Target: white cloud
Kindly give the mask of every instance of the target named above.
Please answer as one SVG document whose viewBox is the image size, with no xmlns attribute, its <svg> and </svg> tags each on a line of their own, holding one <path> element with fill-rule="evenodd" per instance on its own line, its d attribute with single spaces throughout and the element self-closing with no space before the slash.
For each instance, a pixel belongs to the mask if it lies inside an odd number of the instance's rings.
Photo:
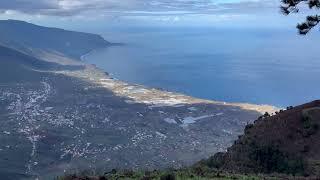
<svg viewBox="0 0 320 180">
<path fill-rule="evenodd" d="M 241 13 L 245 13 L 254 11 L 257 12 L 262 11 L 266 9 L 277 8 L 279 4 L 278 0 L 256 0 L 252 1 L 234 0 L 227 0 L 223 1 L 219 0 L 35 0 L 0 0 L 0 11 L 4 12 L 9 11 L 14 11 L 29 14 L 37 14 L 53 16 L 72 16 L 90 12 L 98 14 L 113 14 L 117 13 L 119 15 L 135 14 L 139 15 L 144 14 L 154 15 L 165 14 L 171 15 L 184 13 L 185 14 L 205 13 L 209 14 L 220 13 L 230 13 L 234 12 Z"/>
<path fill-rule="evenodd" d="M 66 26 L 67 22 L 72 21 L 73 24 L 77 23 L 82 25 L 84 21 L 93 22 L 102 26 L 104 21 L 109 23 L 106 25 L 125 25 L 129 24 L 140 25 L 154 24 L 173 25 L 203 25 L 220 24 L 225 25 L 229 24 L 234 25 L 235 20 L 239 24 L 266 23 L 260 21 L 261 17 L 268 17 L 272 18 L 281 16 L 279 12 L 279 0 L 0 0 L 0 19 L 18 19 L 46 25 L 52 25 L 48 22 L 53 22 L 60 23 Z"/>
</svg>

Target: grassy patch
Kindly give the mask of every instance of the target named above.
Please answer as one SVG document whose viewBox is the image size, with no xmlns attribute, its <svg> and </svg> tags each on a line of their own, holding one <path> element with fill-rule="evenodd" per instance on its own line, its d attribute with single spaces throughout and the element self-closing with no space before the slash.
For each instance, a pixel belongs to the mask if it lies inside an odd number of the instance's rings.
<svg viewBox="0 0 320 180">
<path fill-rule="evenodd" d="M 69 175 L 62 177 L 57 178 L 57 180 L 105 180 L 103 179 L 112 180 L 206 180 L 210 179 L 215 180 L 259 180 L 265 177 L 254 175 L 242 175 L 234 174 L 222 173 L 214 169 L 206 168 L 201 166 L 201 169 L 197 168 L 190 168 L 178 170 L 150 171 L 131 171 L 127 170 L 121 171 L 113 171 L 106 173 L 102 176 L 87 176 Z"/>
</svg>

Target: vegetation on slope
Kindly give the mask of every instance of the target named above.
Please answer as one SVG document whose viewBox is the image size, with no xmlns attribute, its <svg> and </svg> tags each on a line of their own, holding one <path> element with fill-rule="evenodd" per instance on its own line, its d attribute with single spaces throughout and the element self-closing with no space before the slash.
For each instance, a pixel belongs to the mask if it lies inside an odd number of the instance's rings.
<svg viewBox="0 0 320 180">
<path fill-rule="evenodd" d="M 257 175 L 242 175 L 238 174 L 222 173 L 215 169 L 211 169 L 206 167 L 202 167 L 198 166 L 197 168 L 189 168 L 177 170 L 149 171 L 130 171 L 126 170 L 117 172 L 116 169 L 103 175 L 97 176 L 91 175 L 93 176 L 88 176 L 88 174 L 84 175 L 68 175 L 64 177 L 58 178 L 56 180 L 116 180 L 114 179 L 121 180 L 161 180 L 194 180 L 192 179 L 201 180 L 205 180 L 209 179 L 218 180 L 232 180 L 236 179 L 243 180 L 258 180 L 263 178 L 272 179 L 276 178 Z"/>
<path fill-rule="evenodd" d="M 230 172 L 245 173 L 252 173 L 256 172 L 261 173 L 282 173 L 296 175 L 311 176 L 313 175 L 320 176 L 320 155 L 319 151 L 320 147 L 320 133 L 319 129 L 320 121 L 320 101 L 315 101 L 310 103 L 293 108 L 289 107 L 287 111 L 281 111 L 272 116 L 266 115 L 258 119 L 254 125 L 248 125 L 245 130 L 245 134 L 238 139 L 231 148 L 230 147 L 226 153 L 219 153 L 215 155 L 208 160 L 201 162 L 209 167 L 213 167 Z"/>
</svg>

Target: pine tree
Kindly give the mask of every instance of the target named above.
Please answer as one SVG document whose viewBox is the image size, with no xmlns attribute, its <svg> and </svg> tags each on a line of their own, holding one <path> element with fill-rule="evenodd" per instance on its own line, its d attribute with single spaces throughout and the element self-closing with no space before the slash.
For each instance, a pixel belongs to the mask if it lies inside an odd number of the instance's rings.
<svg viewBox="0 0 320 180">
<path fill-rule="evenodd" d="M 309 9 L 319 9 L 320 7 L 320 0 L 282 0 L 281 11 L 286 15 L 288 15 L 292 13 L 297 13 L 299 12 L 299 8 L 298 5 L 305 3 L 306 3 Z M 313 28 L 320 23 L 320 16 L 318 15 L 310 15 L 306 17 L 306 21 L 297 25 L 297 29 L 299 30 L 299 34 L 304 35 L 305 35 Z"/>
</svg>

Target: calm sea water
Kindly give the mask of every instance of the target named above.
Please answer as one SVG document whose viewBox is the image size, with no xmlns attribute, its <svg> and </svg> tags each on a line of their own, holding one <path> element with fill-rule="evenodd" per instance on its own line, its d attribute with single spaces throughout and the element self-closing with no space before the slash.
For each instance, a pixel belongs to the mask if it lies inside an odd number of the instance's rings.
<svg viewBox="0 0 320 180">
<path fill-rule="evenodd" d="M 316 33 L 306 36 L 298 36 L 294 30 L 257 30 L 202 28 L 134 28 L 109 28 L 103 35 L 107 40 L 126 43 L 126 46 L 117 46 L 97 51 L 86 57 L 87 62 L 95 64 L 119 79 L 133 83 L 137 83 L 152 87 L 161 88 L 182 93 L 201 98 L 231 102 L 245 102 L 261 104 L 269 104 L 282 107 L 304 103 L 315 99 L 320 98 L 320 69 L 319 46 L 320 34 Z"/>
</svg>

